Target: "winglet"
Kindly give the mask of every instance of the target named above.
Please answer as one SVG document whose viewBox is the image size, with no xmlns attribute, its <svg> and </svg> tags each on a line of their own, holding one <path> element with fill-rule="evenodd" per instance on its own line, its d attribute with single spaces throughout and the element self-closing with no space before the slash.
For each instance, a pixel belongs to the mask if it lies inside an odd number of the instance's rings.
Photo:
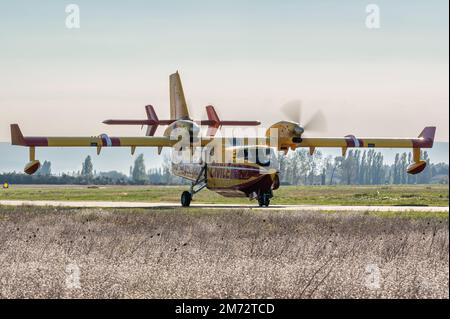
<svg viewBox="0 0 450 319">
<path fill-rule="evenodd" d="M 12 124 L 10 125 L 11 133 L 11 144 L 14 145 L 19 145 L 26 146 L 26 142 L 24 137 L 20 129 L 18 124 Z"/>
<path fill-rule="evenodd" d="M 429 126 L 431 127 L 425 127 L 419 135 L 418 137 L 422 139 L 423 139 L 423 144 L 427 145 L 425 146 L 421 146 L 431 148 L 433 145 L 435 137 L 436 127 Z"/>
<path fill-rule="evenodd" d="M 422 138 L 434 141 L 436 129 L 436 127 L 425 127 L 422 131 L 419 136 L 419 138 Z"/>
</svg>

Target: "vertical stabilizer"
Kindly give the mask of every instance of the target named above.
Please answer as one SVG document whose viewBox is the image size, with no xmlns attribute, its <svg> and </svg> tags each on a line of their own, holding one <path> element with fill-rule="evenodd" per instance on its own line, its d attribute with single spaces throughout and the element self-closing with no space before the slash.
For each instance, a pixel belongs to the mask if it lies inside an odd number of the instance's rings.
<svg viewBox="0 0 450 319">
<path fill-rule="evenodd" d="M 180 77 L 178 71 L 175 73 L 170 75 L 170 118 L 175 120 L 184 119 L 189 119 L 189 114 L 184 94 Z"/>
</svg>

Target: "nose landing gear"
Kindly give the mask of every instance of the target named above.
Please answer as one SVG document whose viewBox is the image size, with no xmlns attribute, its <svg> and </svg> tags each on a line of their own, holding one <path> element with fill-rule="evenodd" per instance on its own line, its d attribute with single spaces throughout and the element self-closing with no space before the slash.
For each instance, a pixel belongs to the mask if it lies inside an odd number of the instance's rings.
<svg viewBox="0 0 450 319">
<path fill-rule="evenodd" d="M 200 191 L 207 186 L 207 172 L 206 165 L 207 164 L 203 165 L 196 179 L 192 184 L 189 191 L 184 191 L 181 195 L 181 205 L 184 207 L 189 207 L 192 199 L 193 195 Z"/>
</svg>

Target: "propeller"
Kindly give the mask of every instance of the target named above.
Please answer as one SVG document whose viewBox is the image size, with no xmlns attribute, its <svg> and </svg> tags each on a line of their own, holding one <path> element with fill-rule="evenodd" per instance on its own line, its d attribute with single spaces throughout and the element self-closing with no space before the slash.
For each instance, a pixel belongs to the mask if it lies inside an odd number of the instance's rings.
<svg viewBox="0 0 450 319">
<path fill-rule="evenodd" d="M 301 121 L 302 104 L 300 100 L 292 100 L 283 105 L 281 108 L 282 111 L 289 120 L 296 123 L 300 123 Z"/>
<path fill-rule="evenodd" d="M 321 110 L 317 110 L 306 122 L 302 122 L 302 104 L 300 100 L 295 100 L 288 102 L 281 107 L 281 110 L 290 121 L 297 123 L 306 130 L 311 131 L 323 132 L 327 130 L 327 122 L 325 116 Z"/>
</svg>

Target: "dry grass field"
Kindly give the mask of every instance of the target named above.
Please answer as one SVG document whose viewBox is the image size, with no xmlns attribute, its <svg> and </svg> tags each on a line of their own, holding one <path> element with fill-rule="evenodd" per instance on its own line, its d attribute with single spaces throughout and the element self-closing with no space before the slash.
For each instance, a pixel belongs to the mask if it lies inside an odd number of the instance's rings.
<svg viewBox="0 0 450 319">
<path fill-rule="evenodd" d="M 188 209 L 147 210 L 143 209 L 78 209 L 23 207 L 0 207 L 0 298 L 158 298 L 249 298 L 283 297 L 288 298 L 449 298 L 449 238 L 448 213 L 430 215 L 397 213 L 379 215 L 375 213 L 311 213 L 243 210 L 239 211 Z"/>
</svg>

